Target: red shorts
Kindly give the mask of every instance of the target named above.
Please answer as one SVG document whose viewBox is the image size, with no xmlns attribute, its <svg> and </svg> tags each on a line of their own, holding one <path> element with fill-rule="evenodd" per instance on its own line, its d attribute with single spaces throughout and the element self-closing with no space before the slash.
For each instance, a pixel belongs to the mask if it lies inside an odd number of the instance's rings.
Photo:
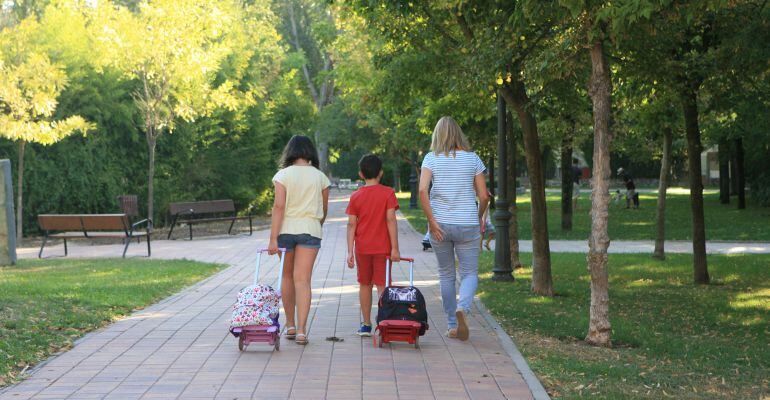
<svg viewBox="0 0 770 400">
<path fill-rule="evenodd" d="M 366 285 L 378 285 L 385 286 L 385 282 L 386 254 L 360 254 L 356 253 L 357 275 L 359 284 Z"/>
</svg>

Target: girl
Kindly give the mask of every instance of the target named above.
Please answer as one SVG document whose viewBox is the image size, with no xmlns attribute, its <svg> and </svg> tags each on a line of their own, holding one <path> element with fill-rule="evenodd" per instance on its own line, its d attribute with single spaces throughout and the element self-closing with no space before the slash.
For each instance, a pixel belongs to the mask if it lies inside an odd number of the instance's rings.
<svg viewBox="0 0 770 400">
<path fill-rule="evenodd" d="M 279 163 L 281 168 L 274 176 L 275 198 L 272 213 L 270 240 L 268 247 L 269 254 L 275 254 L 284 247 L 286 251 L 282 282 L 282 300 L 286 316 L 286 338 L 302 345 L 308 344 L 306 327 L 311 301 L 311 279 L 314 262 L 321 245 L 322 227 L 327 214 L 330 180 L 318 169 L 319 163 L 318 154 L 311 140 L 307 136 L 295 135 L 289 141 L 284 149 Z"/>
<path fill-rule="evenodd" d="M 469 144 L 460 127 L 451 117 L 444 116 L 437 122 L 432 135 L 431 152 L 424 157 L 419 184 L 420 202 L 429 223 L 431 244 L 437 258 L 443 307 L 447 317 L 448 326 L 447 337 L 468 340 L 469 332 L 466 316 L 470 310 L 478 282 L 478 260 L 480 249 L 479 243 L 484 225 L 484 216 L 489 200 L 484 173 L 486 169 L 479 157 L 471 151 Z M 459 292 L 459 303 L 456 297 L 455 254 L 459 262 L 460 285 Z"/>
</svg>

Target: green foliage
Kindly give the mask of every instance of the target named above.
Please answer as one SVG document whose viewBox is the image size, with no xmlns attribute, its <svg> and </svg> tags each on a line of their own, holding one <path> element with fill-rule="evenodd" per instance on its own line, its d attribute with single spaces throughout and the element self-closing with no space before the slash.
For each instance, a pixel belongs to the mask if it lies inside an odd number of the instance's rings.
<svg viewBox="0 0 770 400">
<path fill-rule="evenodd" d="M 146 113 L 136 106 L 137 94 L 143 90 L 143 80 L 134 78 L 135 67 L 152 55 L 175 57 L 174 52 L 165 47 L 141 54 L 140 49 L 153 37 L 140 35 L 140 27 L 165 26 L 157 35 L 167 35 L 164 43 L 173 46 L 171 37 L 199 25 L 208 27 L 200 34 L 218 37 L 217 47 L 208 49 L 217 65 L 193 80 L 196 60 L 199 53 L 176 54 L 182 59 L 165 75 L 177 79 L 169 94 L 180 100 L 163 101 L 155 115 L 180 115 L 185 117 L 158 123 L 165 130 L 175 124 L 174 134 L 158 136 L 157 146 L 156 187 L 158 226 L 164 223 L 167 203 L 173 201 L 233 198 L 238 209 L 266 212 L 271 199 L 270 179 L 277 168 L 277 155 L 290 134 L 309 132 L 314 123 L 312 104 L 300 94 L 303 84 L 297 69 L 287 58 L 276 29 L 279 22 L 265 2 L 212 2 L 204 25 L 190 23 L 184 7 L 174 8 L 181 13 L 160 15 L 152 11 L 183 4 L 171 0 L 152 3 L 152 7 L 127 4 L 128 8 L 113 8 L 111 2 L 100 2 L 98 10 L 61 1 L 40 9 L 40 18 L 14 28 L 17 36 L 2 35 L 3 54 L 33 46 L 39 60 L 50 60 L 54 72 L 67 77 L 65 85 L 57 85 L 58 105 L 51 116 L 55 121 L 76 114 L 93 123 L 93 129 L 86 137 L 77 136 L 45 149 L 35 144 L 27 144 L 24 209 L 25 232 L 37 234 L 36 216 L 41 213 L 117 212 L 117 195 L 139 194 L 141 212 L 146 214 L 147 162 Z M 0 156 L 14 159 L 18 149 L 9 140 L 0 138 Z M 50 85 L 57 81 L 38 74 L 35 79 L 22 79 L 25 86 L 38 82 Z M 7 80 L 13 75 L 4 72 L 0 78 Z M 154 77 L 164 71 L 152 71 Z M 116 46 L 118 38 L 126 39 Z M 124 45 L 132 48 L 118 51 Z"/>
</svg>

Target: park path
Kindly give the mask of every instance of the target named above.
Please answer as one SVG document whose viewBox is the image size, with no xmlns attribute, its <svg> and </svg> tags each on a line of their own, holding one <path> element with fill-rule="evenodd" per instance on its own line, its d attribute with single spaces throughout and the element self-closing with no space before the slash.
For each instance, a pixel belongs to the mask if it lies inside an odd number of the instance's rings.
<svg viewBox="0 0 770 400">
<path fill-rule="evenodd" d="M 509 399 L 548 398 L 546 394 L 508 337 L 484 310 L 472 313 L 470 341 L 462 342 L 445 338 L 446 321 L 441 308 L 438 279 L 433 254 L 420 252 L 420 239 L 404 220 L 398 225 L 402 253 L 416 258 L 415 284 L 424 292 L 429 308 L 430 326 L 418 350 L 404 344 L 375 348 L 370 339 L 361 339 L 354 334 L 360 322 L 355 271 L 344 267 L 346 246 L 344 209 L 348 198 L 337 194 L 330 202 L 330 218 L 324 228 L 324 240 L 313 275 L 313 304 L 310 317 L 309 345 L 304 347 L 284 340 L 278 353 L 254 343 L 246 352 L 238 352 L 236 339 L 227 332 L 229 315 L 238 290 L 252 281 L 256 248 L 266 246 L 267 231 L 257 232 L 252 236 L 154 242 L 152 258 L 179 258 L 227 264 L 229 268 L 175 295 L 84 337 L 70 350 L 42 364 L 23 382 L 0 393 L 0 399 L 246 399 L 251 398 L 284 399 Z M 92 246 L 82 244 L 70 246 L 70 257 L 117 257 L 120 253 L 121 245 Z M 278 273 L 277 258 L 273 257 L 263 264 L 263 282 L 274 282 Z M 144 246 L 131 245 L 128 256 L 141 256 Z M 36 257 L 36 249 L 21 249 L 21 257 Z M 56 245 L 47 250 L 47 254 L 63 254 L 62 245 Z M 405 279 L 408 267 L 394 272 L 396 278 Z M 345 340 L 337 343 L 324 340 L 331 335 Z"/>
</svg>

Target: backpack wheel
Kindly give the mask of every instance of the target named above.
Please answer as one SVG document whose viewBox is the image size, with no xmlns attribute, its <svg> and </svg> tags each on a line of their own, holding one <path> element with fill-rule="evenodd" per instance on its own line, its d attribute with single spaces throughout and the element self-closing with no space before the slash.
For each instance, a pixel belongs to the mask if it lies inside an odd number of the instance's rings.
<svg viewBox="0 0 770 400">
<path fill-rule="evenodd" d="M 277 351 L 281 350 L 280 349 L 280 339 L 276 338 L 278 339 L 275 340 L 274 349 Z"/>
<path fill-rule="evenodd" d="M 420 347 L 419 342 L 419 336 L 415 338 L 414 348 L 417 349 L 421 348 Z"/>
<path fill-rule="evenodd" d="M 243 334 L 243 333 L 239 336 L 238 345 L 239 351 L 243 351 L 245 347 L 244 343 Z"/>
</svg>

